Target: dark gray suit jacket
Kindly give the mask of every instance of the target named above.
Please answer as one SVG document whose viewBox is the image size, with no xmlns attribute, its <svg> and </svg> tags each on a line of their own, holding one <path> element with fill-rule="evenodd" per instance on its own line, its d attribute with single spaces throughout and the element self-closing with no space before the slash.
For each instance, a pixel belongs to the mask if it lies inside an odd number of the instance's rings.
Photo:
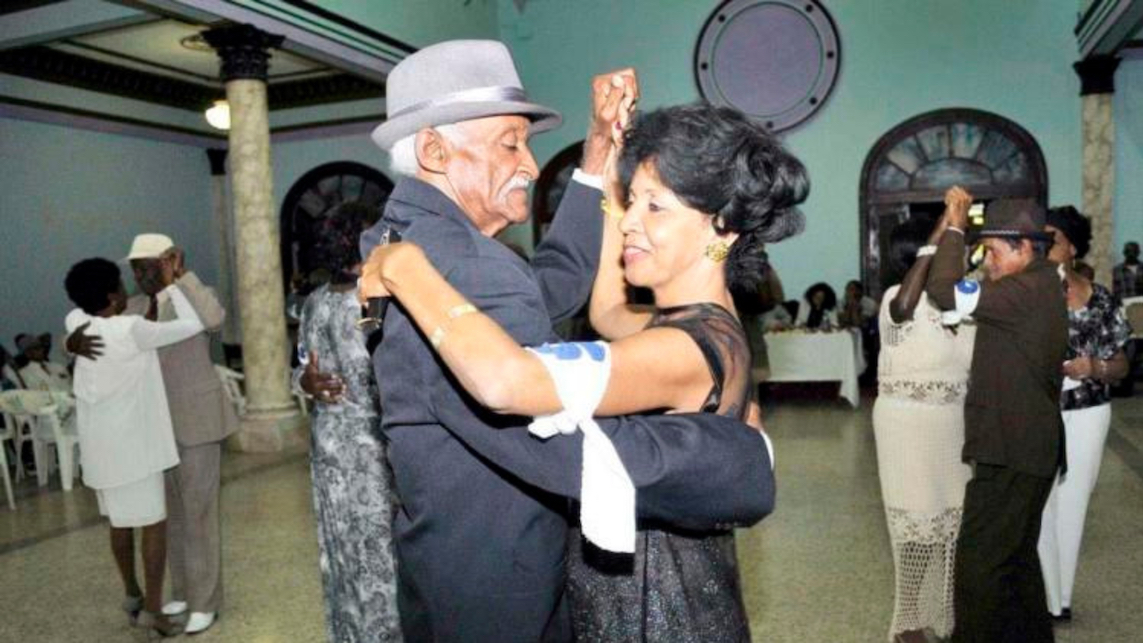
<svg viewBox="0 0 1143 643">
<path fill-rule="evenodd" d="M 381 395 L 382 421 L 401 505 L 393 527 L 399 562 L 399 602 L 407 641 L 535 642 L 571 639 L 563 603 L 567 498 L 579 495 L 582 446 L 578 434 L 541 441 L 526 434 L 528 419 L 493 415 L 471 400 L 438 361 L 427 340 L 396 304 L 384 321 L 384 339 L 373 358 Z M 524 346 L 555 340 L 551 324 L 575 314 L 586 302 L 597 265 L 601 237 L 600 192 L 572 181 L 552 227 L 529 265 L 497 241 L 482 236 L 450 199 L 424 182 L 404 178 L 390 196 L 381 225 L 401 230 L 404 240 L 417 243 L 448 281 Z M 599 423 L 610 434 L 637 487 L 637 506 L 642 517 L 694 529 L 754 524 L 773 509 L 775 482 L 762 436 L 742 425 L 713 415 L 662 415 L 609 420 Z"/>
</svg>

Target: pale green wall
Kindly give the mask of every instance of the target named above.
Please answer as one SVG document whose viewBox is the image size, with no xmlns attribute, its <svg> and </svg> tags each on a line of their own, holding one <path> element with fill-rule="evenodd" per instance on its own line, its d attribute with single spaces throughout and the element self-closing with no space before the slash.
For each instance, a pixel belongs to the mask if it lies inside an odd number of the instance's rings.
<svg viewBox="0 0 1143 643">
<path fill-rule="evenodd" d="M 72 307 L 62 285 L 67 269 L 76 261 L 97 255 L 116 260 L 126 256 L 132 237 L 138 232 L 164 232 L 187 250 L 188 264 L 210 284 L 216 281 L 217 254 L 211 215 L 209 166 L 205 153 L 198 148 L 10 119 L 0 119 L 0 273 L 3 277 L 3 313 L 0 317 L 0 340 L 12 350 L 14 334 L 24 331 L 62 333 L 64 316 Z M 125 284 L 134 289 L 129 271 L 125 271 Z"/>
<path fill-rule="evenodd" d="M 808 165 L 813 181 L 812 193 L 804 208 L 809 222 L 805 234 L 774 247 L 772 256 L 791 295 L 822 279 L 839 287 L 859 273 L 858 190 L 860 170 L 870 148 L 883 133 L 907 118 L 938 108 L 972 107 L 997 113 L 1021 124 L 1038 139 L 1048 163 L 1051 202 L 1077 202 L 1080 196 L 1080 105 L 1077 80 L 1071 66 L 1075 59 L 1075 0 L 871 0 L 853 1 L 825 0 L 841 34 L 842 52 L 840 80 L 828 102 L 812 121 L 787 136 L 787 144 Z M 530 0 L 521 14 L 511 2 L 501 2 L 501 34 L 512 48 L 530 96 L 564 111 L 565 124 L 559 131 L 536 138 L 535 146 L 540 162 L 583 135 L 588 120 L 588 84 L 592 74 L 631 64 L 640 72 L 644 109 L 698 99 L 692 71 L 693 49 L 703 23 L 716 3 L 679 0 L 578 0 Z"/>
<path fill-rule="evenodd" d="M 1116 93 L 1113 105 L 1116 119 L 1116 181 L 1115 208 L 1116 224 L 1114 252 L 1115 262 L 1121 261 L 1120 249 L 1128 239 L 1143 243 L 1143 56 L 1124 60 L 1117 71 L 1115 79 Z"/>
</svg>

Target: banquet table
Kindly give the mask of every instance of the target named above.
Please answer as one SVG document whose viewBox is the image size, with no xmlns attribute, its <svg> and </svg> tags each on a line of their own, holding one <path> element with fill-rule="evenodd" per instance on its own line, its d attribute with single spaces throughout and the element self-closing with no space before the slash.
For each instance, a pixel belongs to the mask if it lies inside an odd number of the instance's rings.
<svg viewBox="0 0 1143 643">
<path fill-rule="evenodd" d="M 861 337 L 857 330 L 847 329 L 827 332 L 813 332 L 802 330 L 794 330 L 766 333 L 764 337 L 769 363 L 769 376 L 765 377 L 765 369 L 755 369 L 755 377 L 757 381 L 784 382 L 840 381 L 839 395 L 856 408 L 860 402 L 858 376 L 866 368 Z"/>
</svg>

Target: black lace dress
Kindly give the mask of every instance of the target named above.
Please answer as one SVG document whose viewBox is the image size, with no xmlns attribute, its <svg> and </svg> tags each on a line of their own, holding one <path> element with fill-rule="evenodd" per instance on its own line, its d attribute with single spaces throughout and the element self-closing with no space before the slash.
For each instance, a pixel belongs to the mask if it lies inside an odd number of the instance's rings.
<svg viewBox="0 0 1143 643">
<path fill-rule="evenodd" d="M 750 635 L 741 592 L 733 531 L 688 532 L 644 521 L 640 523 L 634 555 L 613 554 L 594 547 L 575 532 L 569 541 L 568 590 L 576 640 L 582 642 L 657 642 L 690 643 L 750 642 Z M 701 411 L 744 420 L 753 391 L 750 347 L 743 327 L 733 315 L 715 304 L 696 304 L 660 310 L 647 327 L 675 327 L 687 333 L 701 349 L 709 366 L 714 384 Z"/>
</svg>

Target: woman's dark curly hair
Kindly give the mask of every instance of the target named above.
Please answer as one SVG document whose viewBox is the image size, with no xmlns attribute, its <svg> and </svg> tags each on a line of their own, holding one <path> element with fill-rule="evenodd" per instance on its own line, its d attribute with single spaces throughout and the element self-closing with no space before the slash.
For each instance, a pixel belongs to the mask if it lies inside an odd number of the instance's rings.
<svg viewBox="0 0 1143 643">
<path fill-rule="evenodd" d="M 804 217 L 797 207 L 808 195 L 810 184 L 806 168 L 773 137 L 739 111 L 701 103 L 668 107 L 637 115 L 626 134 L 618 167 L 624 200 L 628 198 L 632 178 L 640 165 L 650 163 L 657 172 L 658 179 L 689 207 L 714 216 L 714 229 L 720 233 L 739 233 L 726 262 L 726 278 L 731 291 L 754 292 L 768 267 L 763 244 L 778 242 L 804 230 Z"/>
<path fill-rule="evenodd" d="M 1089 252 L 1092 235 L 1091 221 L 1081 214 L 1074 206 L 1068 205 L 1049 209 L 1047 213 L 1046 224 L 1056 228 L 1062 232 L 1076 249 L 1076 259 L 1082 259 Z"/>
<path fill-rule="evenodd" d="M 359 246 L 359 237 L 368 226 L 379 218 L 378 209 L 359 202 L 347 202 L 320 222 L 315 232 L 315 250 L 316 266 L 327 269 L 331 274 L 333 283 L 351 283 L 357 278 L 349 272 L 352 267 L 361 261 Z"/>
<path fill-rule="evenodd" d="M 117 293 L 121 283 L 121 274 L 117 264 L 102 258 L 90 258 L 77 263 L 70 268 L 65 278 L 65 288 L 69 298 L 86 313 L 94 315 L 110 305 L 110 295 Z"/>
<path fill-rule="evenodd" d="M 889 266 L 896 275 L 902 279 L 915 262 L 918 250 L 925 245 L 933 227 L 933 223 L 921 217 L 913 217 L 894 227 L 890 234 L 888 253 Z"/>
<path fill-rule="evenodd" d="M 809 287 L 804 294 L 805 301 L 812 306 L 813 296 L 818 292 L 823 292 L 825 296 L 822 306 L 822 310 L 828 311 L 836 308 L 837 302 L 836 294 L 830 285 L 824 282 L 819 282 Z"/>
</svg>

